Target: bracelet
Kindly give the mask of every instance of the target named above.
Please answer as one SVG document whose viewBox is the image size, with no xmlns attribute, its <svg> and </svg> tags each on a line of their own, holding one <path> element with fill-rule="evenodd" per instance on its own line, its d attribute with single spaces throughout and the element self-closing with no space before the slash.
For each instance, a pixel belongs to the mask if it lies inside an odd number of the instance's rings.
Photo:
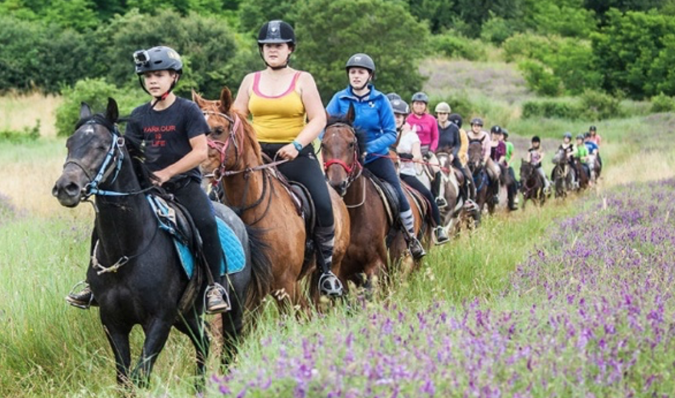
<svg viewBox="0 0 675 398">
<path fill-rule="evenodd" d="M 303 145 L 297 141 L 295 140 L 291 142 L 293 143 L 292 144 L 299 153 L 303 148 Z"/>
</svg>

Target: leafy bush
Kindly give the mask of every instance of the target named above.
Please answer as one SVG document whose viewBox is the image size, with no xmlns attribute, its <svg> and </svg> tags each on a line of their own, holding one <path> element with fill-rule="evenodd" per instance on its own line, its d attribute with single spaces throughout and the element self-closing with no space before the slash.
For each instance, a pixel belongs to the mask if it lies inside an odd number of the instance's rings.
<svg viewBox="0 0 675 398">
<path fill-rule="evenodd" d="M 73 133 L 75 125 L 79 119 L 79 114 L 82 102 L 87 103 L 91 107 L 94 112 L 102 112 L 106 107 L 109 96 L 117 101 L 121 116 L 130 114 L 133 108 L 148 100 L 147 96 L 140 89 L 135 91 L 123 90 L 109 83 L 103 78 L 97 79 L 86 79 L 78 81 L 73 87 L 65 87 L 62 91 L 63 97 L 63 101 L 56 111 L 56 127 L 58 136 L 67 136 Z"/>
<path fill-rule="evenodd" d="M 540 95 L 547 96 L 558 96 L 562 91 L 561 79 L 554 74 L 552 70 L 540 62 L 531 60 L 525 60 L 518 64 L 519 68 L 522 72 L 527 83 L 528 88 Z"/>
<path fill-rule="evenodd" d="M 671 112 L 675 110 L 675 98 L 667 96 L 662 92 L 657 95 L 651 98 L 651 113 Z"/>
<path fill-rule="evenodd" d="M 533 59 L 542 61 L 548 57 L 557 48 L 558 42 L 555 37 L 548 37 L 527 33 L 518 33 L 506 39 L 502 45 L 503 55 L 506 62 L 512 62 L 519 59 Z"/>
<path fill-rule="evenodd" d="M 33 141 L 37 140 L 40 136 L 40 126 L 41 124 L 40 119 L 37 119 L 35 126 L 31 127 L 24 127 L 21 131 L 11 130 L 0 130 L 0 142 L 3 141 L 15 143 L 24 143 L 29 141 Z"/>
<path fill-rule="evenodd" d="M 534 100 L 528 101 L 523 104 L 522 115 L 523 119 L 534 118 L 551 118 L 578 119 L 581 115 L 581 108 L 578 103 L 569 100 L 561 99 L 559 100 Z"/>
<path fill-rule="evenodd" d="M 513 23 L 495 15 L 491 12 L 490 18 L 482 25 L 481 34 L 481 38 L 484 40 L 492 43 L 498 45 L 502 43 L 514 33 L 514 25 Z"/>
<path fill-rule="evenodd" d="M 452 30 L 442 34 L 432 36 L 430 40 L 430 46 L 433 53 L 440 54 L 453 58 L 460 58 L 474 61 L 485 60 L 488 56 L 484 45 L 480 41 L 464 37 Z"/>
<path fill-rule="evenodd" d="M 618 96 L 613 96 L 599 91 L 589 90 L 585 90 L 580 97 L 581 112 L 584 118 L 595 120 L 600 120 L 619 117 L 623 116 L 621 105 L 621 98 Z"/>
</svg>

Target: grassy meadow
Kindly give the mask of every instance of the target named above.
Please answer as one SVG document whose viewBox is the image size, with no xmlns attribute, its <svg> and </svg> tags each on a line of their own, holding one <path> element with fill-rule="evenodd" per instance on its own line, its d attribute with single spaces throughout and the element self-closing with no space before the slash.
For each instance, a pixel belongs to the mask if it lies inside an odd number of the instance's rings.
<svg viewBox="0 0 675 398">
<path fill-rule="evenodd" d="M 665 396 L 675 390 L 672 379 L 673 344 L 667 339 L 656 340 L 654 328 L 643 334 L 655 341 L 649 358 L 641 354 L 650 342 L 641 340 L 624 312 L 607 312 L 616 322 L 616 338 L 627 338 L 623 347 L 612 337 L 606 352 L 599 340 L 588 338 L 582 348 L 565 342 L 565 332 L 575 332 L 568 340 L 576 344 L 587 329 L 598 335 L 599 320 L 584 330 L 585 315 L 578 315 L 580 297 L 592 290 L 604 294 L 606 287 L 588 282 L 606 280 L 590 271 L 587 280 L 571 271 L 587 260 L 576 260 L 577 239 L 592 237 L 592 231 L 576 226 L 579 218 L 613 231 L 612 211 L 627 215 L 631 204 L 618 204 L 620 193 L 648 201 L 647 188 L 667 197 L 670 186 L 626 188 L 622 184 L 675 178 L 675 150 L 667 138 L 673 135 L 673 114 L 650 115 L 597 122 L 519 119 L 518 101 L 530 97 L 515 74 L 493 90 L 501 96 L 491 100 L 492 91 L 476 93 L 500 118 L 507 114 L 517 151 L 524 152 L 530 136 L 538 133 L 552 149 L 564 131 L 580 132 L 594 123 L 603 137 L 604 177 L 596 189 L 564 202 L 549 202 L 546 206 L 485 218 L 481 228 L 427 254 L 423 270 L 397 282 L 372 303 L 354 298 L 350 305 L 300 322 L 280 318 L 269 302 L 257 327 L 245 341 L 232 372 L 223 374 L 214 355 L 209 359 L 210 384 L 206 396 L 270 397 L 501 396 L 585 396 L 652 395 Z M 61 397 L 120 396 L 115 384 L 113 359 L 95 310 L 81 311 L 68 306 L 63 299 L 73 285 L 84 277 L 93 211 L 86 203 L 76 209 L 63 209 L 51 195 L 51 187 L 59 175 L 65 154 L 64 140 L 50 131 L 56 98 L 46 97 L 44 107 L 32 107 L 41 97 L 0 98 L 2 122 L 17 129 L 40 118 L 43 138 L 21 145 L 0 142 L 0 351 L 0 397 Z M 150 389 L 136 392 L 137 396 L 193 397 L 193 348 L 186 337 L 173 332 L 156 366 Z M 642 303 L 664 301 L 666 310 L 653 315 L 673 324 L 671 298 L 665 290 L 660 299 L 652 295 L 639 296 Z M 659 255 L 654 277 L 667 275 L 668 253 L 643 244 L 642 256 Z M 592 246 L 588 251 L 605 251 L 609 257 L 589 260 L 590 268 L 604 264 L 620 249 Z M 493 77 L 511 66 L 489 64 L 475 68 Z M 134 330 L 132 356 L 136 358 L 141 348 L 142 331 Z M 608 280 L 620 282 L 631 269 L 620 268 L 615 275 L 607 269 Z M 612 371 L 622 366 L 632 372 L 615 380 Z M 668 213 L 659 228 L 673 227 L 673 215 Z M 553 318 L 568 322 L 565 330 L 552 327 Z M 644 323 L 651 312 L 646 309 L 635 319 Z M 670 212 L 671 205 L 665 201 L 655 210 Z M 647 281 L 661 288 L 668 279 Z M 607 290 L 608 308 L 617 295 Z M 436 62 L 435 67 L 469 67 Z M 649 215 L 640 215 L 643 225 L 649 227 Z M 554 283 L 560 277 L 569 282 L 561 287 Z M 641 271 L 649 272 L 649 262 L 644 262 Z M 548 350 L 546 337 L 557 349 Z M 645 138 L 648 130 L 657 138 Z M 610 361 L 626 360 L 619 366 Z"/>
</svg>

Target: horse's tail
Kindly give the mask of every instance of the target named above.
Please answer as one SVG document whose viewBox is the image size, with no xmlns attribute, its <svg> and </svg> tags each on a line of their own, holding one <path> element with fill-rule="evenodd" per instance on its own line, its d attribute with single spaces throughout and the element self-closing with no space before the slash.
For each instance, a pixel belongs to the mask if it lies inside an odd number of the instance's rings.
<svg viewBox="0 0 675 398">
<path fill-rule="evenodd" d="M 269 245 L 262 240 L 263 231 L 257 228 L 246 226 L 249 243 L 249 249 L 251 257 L 251 271 L 252 283 L 247 290 L 245 302 L 245 308 L 252 310 L 259 306 L 262 300 L 271 290 L 273 280 L 272 269 L 272 264 L 267 252 L 270 250 Z"/>
</svg>

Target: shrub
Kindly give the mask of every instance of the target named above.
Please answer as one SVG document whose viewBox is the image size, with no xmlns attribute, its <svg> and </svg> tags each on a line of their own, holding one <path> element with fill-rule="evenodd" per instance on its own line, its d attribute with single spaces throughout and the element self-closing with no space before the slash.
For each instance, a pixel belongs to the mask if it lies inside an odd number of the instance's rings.
<svg viewBox="0 0 675 398">
<path fill-rule="evenodd" d="M 540 118 L 538 117 L 551 118 L 578 119 L 581 113 L 581 108 L 578 103 L 568 100 L 531 100 L 533 101 L 528 101 L 523 104 L 522 117 L 526 119 L 529 118 Z"/>
<path fill-rule="evenodd" d="M 442 34 L 432 36 L 430 42 L 430 46 L 433 53 L 440 54 L 452 58 L 460 58 L 474 61 L 485 60 L 487 57 L 487 52 L 483 43 L 478 40 L 466 38 L 458 34 L 454 31 L 449 31 Z"/>
<path fill-rule="evenodd" d="M 481 34 L 481 38 L 486 41 L 497 45 L 501 44 L 514 33 L 513 23 L 502 18 L 494 15 L 494 13 L 490 12 L 490 18 L 482 25 Z"/>
<path fill-rule="evenodd" d="M 504 41 L 502 45 L 503 55 L 506 62 L 512 62 L 519 59 L 534 59 L 542 61 L 550 54 L 556 50 L 558 43 L 556 39 L 537 35 L 530 33 L 517 33 Z"/>
<path fill-rule="evenodd" d="M 584 118 L 595 120 L 601 120 L 611 118 L 619 117 L 623 116 L 623 112 L 621 108 L 621 99 L 619 95 L 613 96 L 599 91 L 589 90 L 585 90 L 580 97 L 581 112 Z"/>
<path fill-rule="evenodd" d="M 519 68 L 522 72 L 527 83 L 528 88 L 540 95 L 547 96 L 558 96 L 562 91 L 561 79 L 554 74 L 551 69 L 540 62 L 531 60 L 527 60 L 519 63 Z"/>
<path fill-rule="evenodd" d="M 73 128 L 79 119 L 79 114 L 82 102 L 87 103 L 91 107 L 94 112 L 99 112 L 104 110 L 107 105 L 108 98 L 110 97 L 116 100 L 120 109 L 120 115 L 128 115 L 136 107 L 148 98 L 139 90 L 132 91 L 119 89 L 102 78 L 97 79 L 86 79 L 78 81 L 73 87 L 64 87 L 62 91 L 63 97 L 63 101 L 56 111 L 56 127 L 58 136 L 68 136 L 74 132 Z"/>
<path fill-rule="evenodd" d="M 662 92 L 661 93 L 651 98 L 651 113 L 671 112 L 675 110 L 675 99 L 666 95 Z"/>
<path fill-rule="evenodd" d="M 14 143 L 24 143 L 29 141 L 33 141 L 37 140 L 40 136 L 40 128 L 41 122 L 38 118 L 34 127 L 24 127 L 21 131 L 11 130 L 0 130 L 0 141 L 4 141 Z"/>
</svg>

